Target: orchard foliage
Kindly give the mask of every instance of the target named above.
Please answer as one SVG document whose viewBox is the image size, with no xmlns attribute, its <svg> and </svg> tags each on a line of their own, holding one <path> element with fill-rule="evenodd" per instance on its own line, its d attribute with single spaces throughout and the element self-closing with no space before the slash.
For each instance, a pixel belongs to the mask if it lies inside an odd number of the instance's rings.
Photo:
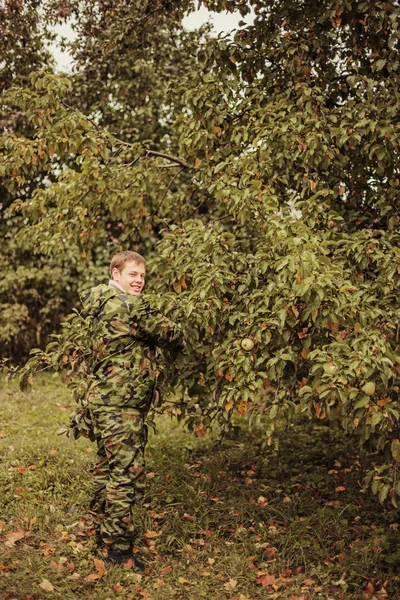
<svg viewBox="0 0 400 600">
<path fill-rule="evenodd" d="M 397 2 L 334 0 L 282 2 L 254 0 L 247 2 L 210 1 L 202 3 L 214 11 L 240 11 L 244 19 L 231 35 L 212 36 L 209 31 L 184 33 L 180 18 L 193 7 L 187 2 L 97 2 L 95 12 L 82 2 L 68 4 L 77 21 L 78 37 L 73 46 L 77 70 L 69 79 L 46 71 L 32 74 L 29 86 L 8 91 L 3 101 L 25 116 L 33 135 L 5 133 L 1 141 L 3 184 L 15 200 L 9 211 L 11 219 L 25 218 L 20 235 L 37 250 L 61 259 L 73 251 L 85 260 L 104 247 L 108 256 L 119 249 L 134 248 L 150 257 L 151 285 L 162 310 L 185 323 L 188 348 L 169 373 L 169 387 L 182 399 L 176 410 L 201 436 L 215 418 L 225 431 L 237 415 L 265 423 L 267 444 L 279 439 L 298 412 L 339 423 L 381 456 L 365 480 L 383 502 L 388 496 L 396 506 L 400 493 L 396 472 L 400 458 L 400 326 L 398 302 L 400 281 L 399 66 L 399 8 Z M 26 196 L 20 192 L 43 172 L 49 174 Z M 62 364 L 70 360 L 72 349 L 58 356 Z M 241 343 L 249 338 L 255 346 L 246 352 Z M 255 21 L 245 22 L 251 9 Z"/>
</svg>

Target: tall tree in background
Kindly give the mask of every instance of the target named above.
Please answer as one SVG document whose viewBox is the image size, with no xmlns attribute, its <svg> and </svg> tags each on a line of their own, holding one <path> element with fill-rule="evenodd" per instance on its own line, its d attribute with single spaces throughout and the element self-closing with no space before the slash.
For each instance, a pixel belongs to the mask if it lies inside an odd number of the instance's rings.
<svg viewBox="0 0 400 600">
<path fill-rule="evenodd" d="M 226 428 L 234 415 L 247 415 L 265 424 L 267 444 L 300 412 L 340 423 L 387 458 L 368 475 L 374 492 L 397 503 L 400 490 L 395 474 L 400 457 L 399 404 L 400 372 L 398 298 L 400 263 L 399 238 L 399 3 L 325 0 L 315 3 L 275 1 L 223 2 L 209 0 L 208 9 L 255 11 L 254 24 L 241 23 L 232 37 L 182 32 L 180 20 L 190 5 L 182 2 L 98 3 L 94 12 L 84 2 L 75 5 L 79 34 L 74 50 L 80 70 L 68 80 L 46 73 L 32 77 L 32 87 L 8 93 L 7 101 L 24 113 L 32 125 L 43 152 L 32 166 L 20 157 L 30 140 L 3 138 L 5 159 L 4 185 L 13 193 L 12 168 L 24 182 L 48 161 L 59 164 L 52 183 L 38 186 L 27 201 L 15 201 L 13 211 L 27 220 L 23 238 L 53 256 L 73 247 L 86 256 L 111 242 L 114 249 L 133 247 L 154 255 L 152 288 L 165 292 L 162 309 L 179 312 L 187 325 L 188 355 L 170 375 L 170 385 L 179 384 L 182 395 L 181 411 L 200 436 L 215 417 Z"/>
<path fill-rule="evenodd" d="M 49 167 L 44 164 L 35 171 L 34 177 L 20 181 L 18 177 L 18 167 L 12 167 L 11 179 L 6 186 L 0 185 L 0 222 L 2 277 L 0 285 L 0 336 L 1 344 L 0 357 L 11 356 L 15 361 L 26 357 L 30 347 L 43 344 L 62 318 L 67 314 L 76 291 L 71 273 L 73 265 L 38 254 L 33 255 L 32 246 L 24 243 L 23 236 L 16 240 L 18 232 L 24 224 L 24 219 L 20 214 L 12 216 L 6 212 L 17 197 L 21 202 L 28 202 L 33 190 L 49 178 Z M 36 1 L 6 0 L 0 8 L 0 92 L 3 96 L 13 86 L 28 87 L 30 74 L 54 63 L 46 44 L 54 37 L 41 2 Z M 20 160 L 28 165 L 35 163 L 41 151 L 40 140 L 35 140 L 35 131 L 25 114 L 16 107 L 2 104 L 0 108 L 0 121 L 4 142 L 16 144 L 19 149 Z M 0 173 L 4 174 L 5 166 L 0 163 Z M 29 150 L 25 144 L 25 140 L 31 140 Z"/>
</svg>

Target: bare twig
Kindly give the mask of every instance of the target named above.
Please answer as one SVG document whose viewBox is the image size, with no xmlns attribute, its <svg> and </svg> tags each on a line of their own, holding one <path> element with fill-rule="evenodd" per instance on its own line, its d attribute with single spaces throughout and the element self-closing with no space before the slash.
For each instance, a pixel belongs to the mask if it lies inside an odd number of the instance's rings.
<svg viewBox="0 0 400 600">
<path fill-rule="evenodd" d="M 168 192 L 172 185 L 175 180 L 182 171 L 183 170 L 183 166 L 172 178 L 160 202 L 156 209 L 152 212 L 151 216 L 153 216 L 157 214 L 161 207 L 164 200 L 168 193 Z"/>
<path fill-rule="evenodd" d="M 180 159 L 176 157 L 163 153 L 157 151 L 147 150 L 146 153 L 149 156 L 155 156 L 165 158 L 174 162 L 180 165 L 184 168 L 188 169 L 192 168 L 186 163 Z"/>
</svg>

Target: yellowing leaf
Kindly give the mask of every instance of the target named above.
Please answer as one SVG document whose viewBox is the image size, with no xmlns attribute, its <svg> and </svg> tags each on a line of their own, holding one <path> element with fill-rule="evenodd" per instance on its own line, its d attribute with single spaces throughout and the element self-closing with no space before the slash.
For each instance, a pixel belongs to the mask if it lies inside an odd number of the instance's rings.
<svg viewBox="0 0 400 600">
<path fill-rule="evenodd" d="M 160 536 L 161 534 L 155 531 L 148 531 L 144 534 L 147 539 L 150 539 L 155 538 Z"/>
<path fill-rule="evenodd" d="M 307 359 L 310 353 L 309 349 L 305 348 L 303 348 L 301 352 L 301 356 L 305 359 Z"/>
<path fill-rule="evenodd" d="M 232 400 L 229 400 L 224 406 L 225 410 L 228 412 L 232 409 L 234 404 Z"/>
<path fill-rule="evenodd" d="M 39 585 L 40 588 L 48 592 L 52 592 L 54 591 L 54 587 L 51 583 L 51 582 L 46 579 L 43 579 L 41 583 Z"/>
<path fill-rule="evenodd" d="M 237 411 L 239 415 L 239 416 L 243 416 L 247 413 L 248 409 L 248 402 L 243 400 L 241 401 L 240 401 L 237 407 Z"/>
<path fill-rule="evenodd" d="M 237 586 L 237 580 L 233 579 L 229 579 L 229 581 L 225 583 L 223 587 L 224 587 L 225 590 L 229 591 L 233 589 Z"/>
</svg>

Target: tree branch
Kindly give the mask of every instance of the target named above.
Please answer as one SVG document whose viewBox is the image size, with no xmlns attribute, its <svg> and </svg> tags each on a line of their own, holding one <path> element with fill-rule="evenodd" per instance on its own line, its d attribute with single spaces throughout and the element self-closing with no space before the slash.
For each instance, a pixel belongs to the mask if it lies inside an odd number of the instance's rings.
<svg viewBox="0 0 400 600">
<path fill-rule="evenodd" d="M 183 161 L 179 158 L 170 155 L 162 152 L 151 150 L 145 150 L 145 156 L 154 156 L 164 158 L 169 160 L 177 164 L 186 169 L 192 169 L 192 167 Z M 124 141 L 114 137 L 116 143 L 133 148 L 133 144 Z M 164 165 L 164 168 L 168 166 L 168 169 L 172 165 Z"/>
<path fill-rule="evenodd" d="M 155 216 L 158 212 L 159 211 L 164 200 L 168 193 L 168 192 L 172 185 L 175 180 L 182 171 L 184 169 L 182 168 L 177 172 L 175 173 L 170 182 L 161 200 L 155 210 L 152 212 L 151 217 Z"/>
<path fill-rule="evenodd" d="M 146 149 L 146 154 L 149 156 L 155 156 L 163 158 L 165 158 L 182 166 L 184 168 L 189 169 L 193 168 L 186 163 L 180 159 L 176 157 L 163 153 L 157 151 L 147 150 Z"/>
</svg>

